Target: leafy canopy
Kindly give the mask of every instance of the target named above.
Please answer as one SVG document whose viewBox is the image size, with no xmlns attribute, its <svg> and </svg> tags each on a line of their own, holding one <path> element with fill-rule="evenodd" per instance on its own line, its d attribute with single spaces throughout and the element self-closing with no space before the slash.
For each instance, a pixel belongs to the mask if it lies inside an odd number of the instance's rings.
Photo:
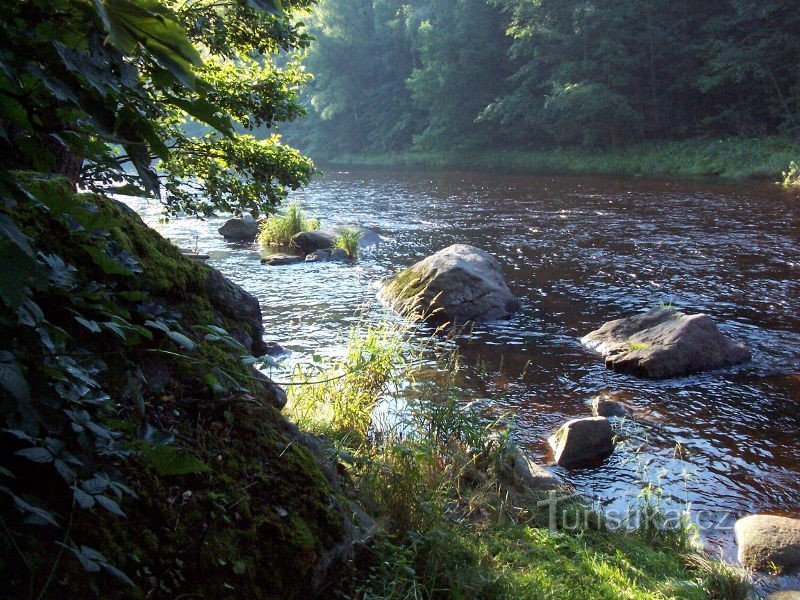
<svg viewBox="0 0 800 600">
<path fill-rule="evenodd" d="M 0 153 L 6 166 L 44 171 L 62 171 L 64 155 L 86 159 L 75 177 L 82 187 L 98 192 L 125 183 L 127 191 L 159 196 L 167 212 L 207 215 L 216 210 L 257 214 L 272 210 L 288 193 L 306 182 L 313 170 L 310 161 L 282 143 L 276 134 L 260 140 L 251 135 L 255 128 L 271 128 L 280 120 L 292 119 L 302 114 L 295 97 L 307 77 L 291 52 L 305 48 L 310 40 L 291 15 L 308 8 L 312 0 L 55 0 L 4 1 L 0 32 L 5 42 L 0 54 Z M 271 57 L 278 52 L 288 56 L 280 68 Z"/>
</svg>

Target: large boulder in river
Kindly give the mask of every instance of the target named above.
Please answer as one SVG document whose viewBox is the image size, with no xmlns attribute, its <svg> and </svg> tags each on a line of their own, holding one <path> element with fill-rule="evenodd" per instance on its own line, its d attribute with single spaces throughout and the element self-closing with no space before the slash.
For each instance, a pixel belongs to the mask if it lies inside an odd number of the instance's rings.
<svg viewBox="0 0 800 600">
<path fill-rule="evenodd" d="M 548 440 L 555 454 L 555 462 L 560 466 L 569 468 L 597 464 L 612 454 L 614 449 L 614 434 L 609 420 L 603 416 L 570 420 L 565 424 L 552 436 Z"/>
<path fill-rule="evenodd" d="M 251 218 L 231 218 L 217 231 L 227 239 L 232 241 L 251 242 L 255 240 L 259 230 L 259 222 Z"/>
<path fill-rule="evenodd" d="M 397 311 L 409 317 L 441 322 L 465 323 L 471 321 L 489 321 L 507 318 L 519 309 L 519 303 L 508 288 L 500 265 L 496 259 L 486 252 L 469 245 L 457 244 L 448 247 L 430 256 L 402 271 L 382 289 L 381 297 Z"/>
<path fill-rule="evenodd" d="M 774 571 L 780 574 L 788 574 L 800 571 L 800 519 L 768 515 L 751 515 L 738 520 L 735 525 L 735 534 L 738 547 L 738 559 L 744 566 L 759 571 Z"/>
<path fill-rule="evenodd" d="M 666 378 L 735 365 L 749 360 L 750 354 L 746 347 L 721 333 L 712 319 L 704 314 L 688 315 L 670 308 L 658 308 L 642 314 L 609 322 L 582 338 L 581 342 L 605 356 L 606 366 L 614 370 L 650 378 Z"/>
</svg>

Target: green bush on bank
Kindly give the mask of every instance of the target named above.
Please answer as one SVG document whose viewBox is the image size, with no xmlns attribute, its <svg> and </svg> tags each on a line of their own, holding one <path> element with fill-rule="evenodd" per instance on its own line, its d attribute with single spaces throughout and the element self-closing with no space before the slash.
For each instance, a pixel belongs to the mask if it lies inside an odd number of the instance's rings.
<svg viewBox="0 0 800 600">
<path fill-rule="evenodd" d="M 402 328 L 354 329 L 346 356 L 323 367 L 320 359 L 307 368 L 297 370 L 286 411 L 302 427 L 321 435 L 352 481 L 354 497 L 380 525 L 375 539 L 339 584 L 339 597 L 401 599 L 434 598 L 745 598 L 749 588 L 741 571 L 702 556 L 693 549 L 691 528 L 672 528 L 662 520 L 650 494 L 639 508 L 648 526 L 632 532 L 610 530 L 602 518 L 576 499 L 563 501 L 563 519 L 554 531 L 549 528 L 548 508 L 539 505 L 546 492 L 521 489 L 504 477 L 501 465 L 511 449 L 509 432 L 476 411 L 460 406 L 453 392 L 459 362 L 452 356 L 444 356 L 434 378 L 427 369 L 426 382 L 416 381 L 423 350 L 410 350 Z M 373 409 L 385 399 L 393 397 L 403 388 L 406 405 L 395 412 Z"/>
</svg>

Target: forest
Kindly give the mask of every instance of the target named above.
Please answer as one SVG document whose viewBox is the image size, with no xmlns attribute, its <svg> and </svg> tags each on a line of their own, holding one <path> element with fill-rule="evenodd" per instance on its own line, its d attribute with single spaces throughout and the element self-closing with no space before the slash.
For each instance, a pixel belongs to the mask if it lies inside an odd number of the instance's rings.
<svg viewBox="0 0 800 600">
<path fill-rule="evenodd" d="M 309 31 L 314 38 L 304 64 L 313 77 L 302 97 L 308 113 L 303 120 L 284 129 L 286 137 L 314 156 L 436 150 L 455 151 L 513 149 L 532 150 L 575 147 L 611 149 L 639 142 L 671 141 L 702 137 L 762 138 L 768 136 L 796 136 L 800 128 L 800 36 L 800 12 L 793 3 L 743 0 L 703 1 L 535 0 L 444 0 L 434 3 L 417 0 L 322 0 L 308 19 Z"/>
<path fill-rule="evenodd" d="M 779 1 L 373 0 L 0 0 L 0 559 L 0 598 L 461 599 L 465 598 L 748 599 L 796 583 L 779 577 L 800 570 L 797 422 L 800 311 L 797 189 L 800 123 L 800 10 Z M 489 160 L 484 171 L 322 171 L 324 160 L 394 162 L 397 157 L 448 154 L 458 161 L 495 152 L 540 153 L 582 166 L 585 177 L 505 174 Z M 774 177 L 786 167 L 785 184 L 632 177 L 606 154 L 672 144 L 670 175 L 694 160 L 712 175 L 735 170 L 705 146 L 723 143 L 759 174 Z M 713 524 L 692 513 L 695 499 Z"/>
</svg>

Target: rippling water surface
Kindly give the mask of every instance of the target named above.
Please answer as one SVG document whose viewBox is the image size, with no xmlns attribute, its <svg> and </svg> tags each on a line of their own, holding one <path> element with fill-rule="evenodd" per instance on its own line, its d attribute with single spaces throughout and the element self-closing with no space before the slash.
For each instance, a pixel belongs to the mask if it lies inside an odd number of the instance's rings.
<svg viewBox="0 0 800 600">
<path fill-rule="evenodd" d="M 147 221 L 180 245 L 210 254 L 210 263 L 260 298 L 267 336 L 293 351 L 294 361 L 315 353 L 340 353 L 350 326 L 364 319 L 378 321 L 387 315 L 374 299 L 381 279 L 447 245 L 463 241 L 490 251 L 503 264 L 510 286 L 522 302 L 522 310 L 510 321 L 481 326 L 458 342 L 465 359 L 465 398 L 515 416 L 517 439 L 545 464 L 552 462 L 545 439 L 565 420 L 589 414 L 588 401 L 600 391 L 623 391 L 636 419 L 626 427 L 632 442 L 599 468 L 568 472 L 553 468 L 583 494 L 596 497 L 606 509 L 619 509 L 640 491 L 643 465 L 676 503 L 690 502 L 695 510 L 740 514 L 756 510 L 798 515 L 800 511 L 800 228 L 800 198 L 775 186 L 720 186 L 706 183 L 594 178 L 535 178 L 462 173 L 331 172 L 293 197 L 326 225 L 354 222 L 374 229 L 385 239 L 377 250 L 367 253 L 355 265 L 315 264 L 280 267 L 262 267 L 257 247 L 228 244 L 215 231 L 226 219 L 180 219 L 159 226 L 157 205 L 135 204 Z M 664 304 L 713 315 L 724 332 L 749 345 L 754 360 L 734 369 L 656 383 L 606 371 L 600 358 L 582 347 L 578 338 L 607 321 Z M 730 533 L 707 536 L 729 539 Z"/>
</svg>

